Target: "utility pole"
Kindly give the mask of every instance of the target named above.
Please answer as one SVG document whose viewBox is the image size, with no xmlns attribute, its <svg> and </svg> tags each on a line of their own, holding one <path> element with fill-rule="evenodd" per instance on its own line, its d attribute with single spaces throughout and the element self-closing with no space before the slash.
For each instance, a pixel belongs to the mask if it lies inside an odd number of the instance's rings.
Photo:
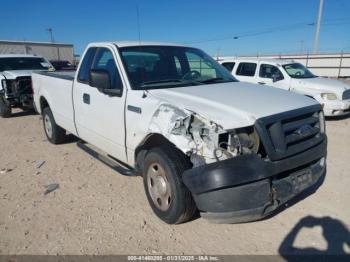
<svg viewBox="0 0 350 262">
<path fill-rule="evenodd" d="M 53 30 L 51 27 L 49 28 L 45 29 L 49 32 L 50 36 L 51 43 L 54 43 Z"/>
<path fill-rule="evenodd" d="M 314 54 L 318 53 L 319 39 L 321 23 L 322 18 L 323 8 L 324 0 L 320 0 L 319 8 L 318 13 L 318 17 L 317 21 L 315 37 L 314 41 L 313 52 Z"/>
</svg>

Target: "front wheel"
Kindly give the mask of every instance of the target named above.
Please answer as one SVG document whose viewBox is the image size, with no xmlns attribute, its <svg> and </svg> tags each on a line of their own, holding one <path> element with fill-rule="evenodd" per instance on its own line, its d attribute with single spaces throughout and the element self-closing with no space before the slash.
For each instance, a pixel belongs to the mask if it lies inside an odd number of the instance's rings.
<svg viewBox="0 0 350 262">
<path fill-rule="evenodd" d="M 145 158 L 143 173 L 143 178 L 144 186 L 147 198 L 154 212 L 160 219 L 169 224 L 177 224 L 185 222 L 192 218 L 197 209 L 190 192 L 185 186 L 182 181 L 182 173 L 191 167 L 190 161 L 180 152 L 174 148 L 156 148 L 149 151 Z"/>
<path fill-rule="evenodd" d="M 45 133 L 48 140 L 53 144 L 59 144 L 64 142 L 66 137 L 66 131 L 62 128 L 57 125 L 55 121 L 52 113 L 49 107 L 46 107 L 43 111 L 43 124 Z"/>
<path fill-rule="evenodd" d="M 10 117 L 12 113 L 11 106 L 9 105 L 4 97 L 0 96 L 0 116 L 4 118 L 6 118 Z"/>
</svg>

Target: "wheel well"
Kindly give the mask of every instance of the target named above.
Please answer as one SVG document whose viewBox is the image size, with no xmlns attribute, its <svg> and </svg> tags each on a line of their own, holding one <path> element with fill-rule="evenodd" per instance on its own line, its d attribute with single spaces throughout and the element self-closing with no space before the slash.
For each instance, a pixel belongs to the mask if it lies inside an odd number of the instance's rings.
<svg viewBox="0 0 350 262">
<path fill-rule="evenodd" d="M 147 137 L 144 140 L 140 145 L 136 148 L 134 156 L 137 169 L 142 169 L 142 164 L 145 157 L 147 153 L 147 151 L 153 148 L 162 146 L 163 147 L 169 145 L 167 146 L 175 148 L 177 147 L 166 138 L 163 135 L 159 134 L 152 134 Z"/>
<path fill-rule="evenodd" d="M 42 112 L 44 108 L 49 107 L 49 105 L 46 99 L 44 98 L 46 97 L 41 97 L 40 100 L 40 106 L 41 112 Z"/>
</svg>

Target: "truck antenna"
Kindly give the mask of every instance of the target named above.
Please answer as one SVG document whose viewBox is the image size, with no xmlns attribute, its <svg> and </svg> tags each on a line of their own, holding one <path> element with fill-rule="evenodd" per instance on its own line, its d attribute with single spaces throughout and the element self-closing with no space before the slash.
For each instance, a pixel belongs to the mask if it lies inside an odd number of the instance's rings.
<svg viewBox="0 0 350 262">
<path fill-rule="evenodd" d="M 139 5 L 136 5 L 137 19 L 138 36 L 139 43 L 141 46 L 141 35 L 140 22 L 139 7 Z"/>
</svg>

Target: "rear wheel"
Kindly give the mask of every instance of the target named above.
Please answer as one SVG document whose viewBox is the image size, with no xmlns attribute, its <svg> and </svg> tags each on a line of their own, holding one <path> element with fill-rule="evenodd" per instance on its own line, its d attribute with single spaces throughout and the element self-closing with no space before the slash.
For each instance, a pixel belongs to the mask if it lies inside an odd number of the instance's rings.
<svg viewBox="0 0 350 262">
<path fill-rule="evenodd" d="M 52 113 L 49 107 L 46 107 L 43 111 L 43 124 L 45 133 L 47 138 L 51 143 L 55 144 L 59 144 L 64 142 L 66 137 L 66 131 L 62 128 L 57 125 L 55 121 Z"/>
<path fill-rule="evenodd" d="M 2 96 L 0 96 L 0 116 L 4 118 L 6 118 L 10 117 L 12 112 L 11 107 L 7 102 L 5 98 Z"/>
<path fill-rule="evenodd" d="M 169 224 L 177 224 L 185 222 L 191 219 L 196 211 L 196 206 L 193 200 L 190 192 L 185 186 L 182 181 L 182 173 L 187 169 L 191 168 L 190 161 L 180 152 L 174 148 L 156 148 L 149 151 L 145 158 L 144 164 L 143 175 L 144 186 L 147 198 L 154 212 L 160 219 Z"/>
</svg>

